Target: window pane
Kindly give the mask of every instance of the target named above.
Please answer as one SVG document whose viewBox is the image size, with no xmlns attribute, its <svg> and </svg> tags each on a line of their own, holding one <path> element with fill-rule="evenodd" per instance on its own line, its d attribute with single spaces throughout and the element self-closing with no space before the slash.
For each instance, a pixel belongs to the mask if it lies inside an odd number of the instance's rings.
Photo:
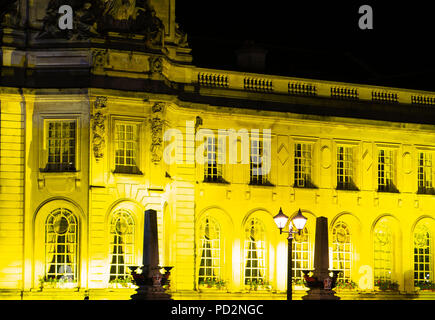
<svg viewBox="0 0 435 320">
<path fill-rule="evenodd" d="M 69 282 L 73 282 L 77 281 L 77 244 L 78 246 L 77 222 L 76 217 L 67 209 L 60 208 L 53 211 L 48 217 L 46 221 L 45 228 L 46 239 L 45 244 L 45 281 L 59 280 Z"/>
<path fill-rule="evenodd" d="M 382 220 L 376 225 L 374 232 L 374 280 L 391 280 L 392 268 L 393 253 L 392 232 L 391 227 L 388 221 Z"/>
<path fill-rule="evenodd" d="M 414 264 L 414 281 L 415 285 L 419 285 L 433 281 L 432 262 L 432 238 L 430 230 L 428 226 L 423 223 L 419 223 L 415 229 L 414 234 L 414 261 L 419 263 Z"/>
<path fill-rule="evenodd" d="M 137 164 L 137 151 L 139 147 L 138 134 L 138 125 L 134 124 L 126 124 L 120 123 L 115 126 L 116 131 L 115 136 L 117 138 L 115 142 L 115 171 L 122 173 L 138 173 L 139 171 Z"/>
<path fill-rule="evenodd" d="M 264 142 L 260 139 L 261 140 L 256 140 L 252 137 L 250 148 L 250 184 L 264 184 L 268 183 L 268 174 L 269 173 L 265 172 L 268 165 L 267 160 L 268 162 L 268 157 L 264 153 Z"/>
<path fill-rule="evenodd" d="M 312 169 L 312 144 L 296 143 L 295 146 L 294 169 L 294 173 L 295 187 L 310 187 L 312 184 L 312 179 L 311 175 Z"/>
<path fill-rule="evenodd" d="M 76 122 L 74 121 L 53 120 L 48 123 L 47 143 L 48 149 L 47 167 L 46 170 L 51 171 L 75 171 L 76 135 Z"/>
<path fill-rule="evenodd" d="M 121 208 L 115 212 L 111 218 L 110 229 L 110 276 L 109 280 L 112 281 L 119 279 L 123 280 L 129 277 L 128 270 L 128 266 L 134 265 L 134 241 L 133 243 L 134 235 L 134 221 L 130 212 Z"/>
<path fill-rule="evenodd" d="M 337 189 L 353 189 L 353 172 L 354 168 L 353 157 L 353 148 L 345 146 L 339 146 L 337 149 Z"/>
<path fill-rule="evenodd" d="M 378 187 L 379 191 L 394 191 L 394 169 L 395 171 L 394 164 L 394 154 L 393 150 L 384 149 L 380 149 L 378 155 Z"/>
<path fill-rule="evenodd" d="M 221 268 L 221 249 L 220 228 L 218 223 L 210 217 L 207 217 L 200 226 L 200 239 L 199 255 L 200 259 L 199 263 L 198 280 L 198 284 L 207 284 L 211 285 L 219 281 L 222 281 Z"/>
<path fill-rule="evenodd" d="M 332 256 L 333 254 L 333 270 L 337 270 L 342 272 L 338 276 L 338 280 L 341 280 L 345 282 L 351 280 L 352 251 L 351 240 L 349 229 L 347 225 L 343 222 L 340 221 L 336 223 L 333 229 L 332 235 L 333 247 Z"/>
<path fill-rule="evenodd" d="M 266 276 L 265 237 L 265 232 L 264 227 L 261 221 L 255 218 L 247 222 L 245 230 L 244 253 L 245 262 L 244 265 L 245 269 L 244 276 L 244 281 L 245 285 L 260 285 L 265 283 Z"/>
<path fill-rule="evenodd" d="M 296 283 L 301 283 L 303 280 L 303 270 L 309 270 L 311 265 L 311 256 L 312 256 L 309 243 L 309 236 L 308 229 L 304 228 L 300 235 L 296 233 L 292 245 L 292 263 L 293 261 L 292 271 L 293 281 Z"/>
</svg>

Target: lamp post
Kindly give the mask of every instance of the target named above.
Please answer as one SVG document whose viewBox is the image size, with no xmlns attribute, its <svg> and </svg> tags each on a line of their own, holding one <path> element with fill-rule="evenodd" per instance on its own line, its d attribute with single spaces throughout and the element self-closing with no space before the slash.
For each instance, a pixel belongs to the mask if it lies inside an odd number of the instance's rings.
<svg viewBox="0 0 435 320">
<path fill-rule="evenodd" d="M 288 301 L 292 300 L 292 246 L 293 234 L 301 232 L 304 228 L 307 221 L 307 218 L 303 216 L 301 211 L 299 208 L 297 215 L 290 221 L 289 226 L 289 231 L 285 231 L 283 230 L 287 223 L 290 218 L 282 212 L 282 208 L 280 208 L 279 213 L 273 218 L 276 224 L 280 231 L 280 234 L 285 233 L 289 233 L 288 240 L 288 263 L 287 286 L 287 299 Z M 292 224 L 294 224 L 297 230 L 298 231 L 293 231 L 293 227 Z"/>
</svg>

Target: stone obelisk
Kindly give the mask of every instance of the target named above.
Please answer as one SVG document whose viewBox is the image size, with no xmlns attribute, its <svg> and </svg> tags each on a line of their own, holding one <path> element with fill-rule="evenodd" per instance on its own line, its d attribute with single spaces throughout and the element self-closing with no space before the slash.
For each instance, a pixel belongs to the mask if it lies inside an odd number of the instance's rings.
<svg viewBox="0 0 435 320">
<path fill-rule="evenodd" d="M 301 298 L 304 300 L 339 300 L 340 298 L 336 296 L 332 288 L 334 286 L 335 280 L 330 277 L 329 264 L 329 252 L 328 229 L 328 221 L 326 217 L 317 217 L 316 222 L 315 249 L 314 254 L 314 265 L 313 278 L 317 279 L 317 283 L 320 283 L 320 286 L 313 287 L 308 290 L 306 295 Z"/>
<path fill-rule="evenodd" d="M 143 278 L 142 281 L 137 281 L 138 287 L 135 294 L 130 297 L 134 300 L 167 300 L 171 299 L 169 294 L 167 294 L 161 284 L 162 278 L 162 274 L 160 273 L 159 260 L 158 240 L 157 219 L 157 212 L 151 209 L 146 211 L 145 210 L 144 229 L 143 252 L 143 259 L 142 274 Z"/>
</svg>

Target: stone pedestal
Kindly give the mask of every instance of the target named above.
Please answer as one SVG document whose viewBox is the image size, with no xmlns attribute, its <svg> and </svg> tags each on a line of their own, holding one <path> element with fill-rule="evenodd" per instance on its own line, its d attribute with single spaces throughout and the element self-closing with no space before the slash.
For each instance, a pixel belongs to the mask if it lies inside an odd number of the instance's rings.
<svg viewBox="0 0 435 320">
<path fill-rule="evenodd" d="M 310 289 L 305 296 L 302 297 L 303 300 L 340 300 L 340 297 L 335 296 L 335 291 L 331 290 L 327 290 L 322 288 L 317 288 L 313 289 Z"/>
</svg>

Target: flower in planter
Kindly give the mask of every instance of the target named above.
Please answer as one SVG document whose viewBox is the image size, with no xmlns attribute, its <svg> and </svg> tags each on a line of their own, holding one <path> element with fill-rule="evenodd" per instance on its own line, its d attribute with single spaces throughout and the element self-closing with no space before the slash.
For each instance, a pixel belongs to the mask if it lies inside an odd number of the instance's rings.
<svg viewBox="0 0 435 320">
<path fill-rule="evenodd" d="M 348 279 L 344 280 L 341 280 L 337 281 L 336 288 L 339 289 L 348 289 L 352 290 L 357 288 L 357 284 L 353 281 Z"/>
<path fill-rule="evenodd" d="M 204 280 L 205 279 L 200 279 L 198 283 L 199 285 L 200 286 L 208 288 L 214 288 L 221 289 L 225 287 L 226 286 L 226 282 L 223 280 L 215 278 L 207 278 Z"/>
<path fill-rule="evenodd" d="M 379 288 L 382 292 L 383 291 L 389 290 L 396 291 L 399 289 L 398 281 L 384 280 L 379 279 L 375 281 L 375 286 Z"/>
<path fill-rule="evenodd" d="M 113 279 L 109 281 L 110 284 L 114 284 L 114 285 L 118 284 L 123 287 L 129 287 L 132 283 L 132 277 L 130 276 L 123 276 L 125 277 L 120 277 Z"/>
<path fill-rule="evenodd" d="M 417 282 L 415 283 L 415 287 L 417 287 L 421 290 L 427 290 L 434 291 L 435 289 L 435 283 L 433 283 L 429 281 L 420 281 L 422 282 Z"/>
</svg>

